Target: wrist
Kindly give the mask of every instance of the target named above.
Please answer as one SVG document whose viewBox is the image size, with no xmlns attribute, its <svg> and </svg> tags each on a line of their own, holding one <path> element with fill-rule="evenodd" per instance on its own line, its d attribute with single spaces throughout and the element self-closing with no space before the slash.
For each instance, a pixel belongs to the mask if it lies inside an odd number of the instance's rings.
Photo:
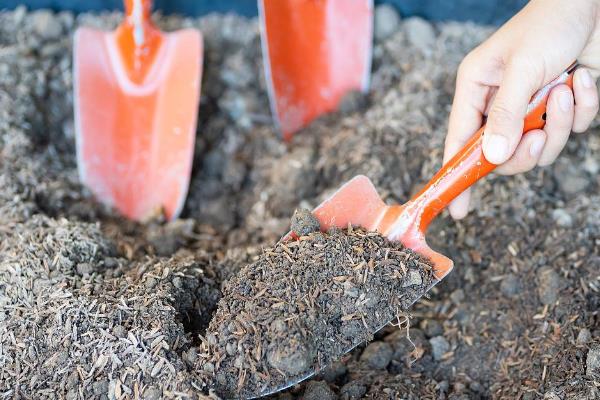
<svg viewBox="0 0 600 400">
<path fill-rule="evenodd" d="M 596 26 L 600 26 L 598 24 L 600 21 L 600 0 L 589 0 L 592 4 L 592 12 L 594 16 L 594 19 L 596 23 Z"/>
</svg>

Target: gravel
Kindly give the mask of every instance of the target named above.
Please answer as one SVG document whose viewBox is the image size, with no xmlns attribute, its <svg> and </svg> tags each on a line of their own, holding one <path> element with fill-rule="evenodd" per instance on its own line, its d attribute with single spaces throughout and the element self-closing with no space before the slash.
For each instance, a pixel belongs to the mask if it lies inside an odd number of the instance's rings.
<svg viewBox="0 0 600 400">
<path fill-rule="evenodd" d="M 443 326 L 439 321 L 432 319 L 426 319 L 428 320 L 424 320 L 421 324 L 421 327 L 423 330 L 426 336 L 430 338 L 437 336 L 439 336 L 443 334 Z"/>
<path fill-rule="evenodd" d="M 437 336 L 430 339 L 429 342 L 431 345 L 433 358 L 437 361 L 441 360 L 446 353 L 450 350 L 450 345 L 448 341 L 442 336 Z"/>
<path fill-rule="evenodd" d="M 538 291 L 538 296 L 541 303 L 545 305 L 552 305 L 558 300 L 559 292 L 562 286 L 561 282 L 561 278 L 558 274 L 552 267 L 546 267 L 539 270 L 537 274 L 539 284 Z"/>
<path fill-rule="evenodd" d="M 589 181 L 585 169 L 580 165 L 574 165 L 563 159 L 558 159 L 554 166 L 555 177 L 559 188 L 567 198 L 572 198 L 576 196 L 580 193 L 586 190 L 589 185 Z"/>
<path fill-rule="evenodd" d="M 427 51 L 433 46 L 436 40 L 436 35 L 433 26 L 425 20 L 419 17 L 410 17 L 404 21 L 403 28 L 411 45 L 422 51 Z"/>
<path fill-rule="evenodd" d="M 390 344 L 383 342 L 376 341 L 368 345 L 365 349 L 361 355 L 360 360 L 365 363 L 369 366 L 375 369 L 383 369 L 387 367 L 391 360 L 394 352 Z"/>
<path fill-rule="evenodd" d="M 552 217 L 558 226 L 563 227 L 568 227 L 566 228 L 573 226 L 573 219 L 571 215 L 565 210 L 560 208 L 552 211 Z"/>
<path fill-rule="evenodd" d="M 422 284 L 422 280 L 421 276 L 418 272 L 410 271 L 407 278 L 406 282 L 403 285 L 404 287 L 408 287 Z"/>
<path fill-rule="evenodd" d="M 48 10 L 40 10 L 32 13 L 32 19 L 33 29 L 35 33 L 45 40 L 55 40 L 59 38 L 63 32 L 63 28 L 59 19 L 54 13 Z"/>
<path fill-rule="evenodd" d="M 590 376 L 600 376 L 600 346 L 596 345 L 590 349 L 587 355 L 586 362 L 586 374 Z"/>
<path fill-rule="evenodd" d="M 303 400 L 334 400 L 338 398 L 337 396 L 325 382 L 319 381 L 310 381 L 306 386 L 304 393 L 302 397 Z"/>
<path fill-rule="evenodd" d="M 399 28 L 400 22 L 400 16 L 395 7 L 389 4 L 381 4 L 376 7 L 374 13 L 374 36 L 375 40 L 381 40 L 385 39 L 394 33 Z"/>
<path fill-rule="evenodd" d="M 508 297 L 514 297 L 520 294 L 522 290 L 522 286 L 519 277 L 516 275 L 511 273 L 502 279 L 500 286 L 500 290 L 502 294 Z"/>
<path fill-rule="evenodd" d="M 591 331 L 586 328 L 582 328 L 579 332 L 576 339 L 576 343 L 579 345 L 584 345 L 591 341 L 592 337 Z"/>
<path fill-rule="evenodd" d="M 340 392 L 340 398 L 343 400 L 356 400 L 360 399 L 366 394 L 367 388 L 363 385 L 357 382 L 353 381 L 348 383 L 341 387 Z"/>
<path fill-rule="evenodd" d="M 320 224 L 316 217 L 312 214 L 310 210 L 304 209 L 302 208 L 295 211 L 292 217 L 291 222 L 291 231 L 300 236 L 306 236 L 314 232 L 318 232 L 321 228 Z"/>
<path fill-rule="evenodd" d="M 460 305 L 465 299 L 465 294 L 463 289 L 456 289 L 450 294 L 450 298 L 456 305 Z"/>
</svg>

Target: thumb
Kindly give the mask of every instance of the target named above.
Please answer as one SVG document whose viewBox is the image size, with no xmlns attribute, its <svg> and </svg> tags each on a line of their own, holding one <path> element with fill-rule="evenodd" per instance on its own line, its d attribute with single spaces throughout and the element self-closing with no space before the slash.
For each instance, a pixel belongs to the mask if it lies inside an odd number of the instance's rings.
<svg viewBox="0 0 600 400">
<path fill-rule="evenodd" d="M 512 62 L 507 65 L 503 75 L 502 80 L 490 109 L 483 139 L 483 151 L 487 160 L 498 165 L 507 161 L 512 155 L 521 139 L 525 116 L 527 112 L 527 107 L 531 97 L 544 79 L 543 74 L 539 73 L 540 69 L 533 66 L 526 66 Z"/>
</svg>

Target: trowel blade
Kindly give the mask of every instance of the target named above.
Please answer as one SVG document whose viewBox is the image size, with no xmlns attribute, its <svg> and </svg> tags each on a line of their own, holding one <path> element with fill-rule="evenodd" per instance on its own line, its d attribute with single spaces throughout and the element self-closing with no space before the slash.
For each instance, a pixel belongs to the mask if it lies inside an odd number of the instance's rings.
<svg viewBox="0 0 600 400">
<path fill-rule="evenodd" d="M 202 62 L 202 39 L 199 32 L 191 29 L 165 34 L 154 61 L 142 82 L 135 82 L 130 78 L 115 33 L 80 27 L 76 34 L 74 45 L 74 87 L 75 123 L 78 167 L 81 180 L 101 202 L 115 208 L 129 219 L 143 220 L 164 212 L 167 219 L 174 219 L 182 209 L 187 192 L 193 158 Z"/>
</svg>

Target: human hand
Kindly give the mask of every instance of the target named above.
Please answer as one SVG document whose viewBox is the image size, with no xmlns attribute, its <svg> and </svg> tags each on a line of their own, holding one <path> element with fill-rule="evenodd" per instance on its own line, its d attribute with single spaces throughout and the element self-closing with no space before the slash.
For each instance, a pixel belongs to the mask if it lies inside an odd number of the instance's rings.
<svg viewBox="0 0 600 400">
<path fill-rule="evenodd" d="M 466 56 L 458 70 L 455 95 L 450 116 L 448 133 L 445 144 L 444 163 L 460 150 L 487 117 L 482 151 L 489 162 L 499 165 L 495 172 L 510 175 L 527 171 L 538 165 L 543 166 L 551 164 L 557 157 L 565 145 L 571 131 L 582 132 L 588 128 L 598 111 L 598 90 L 594 81 L 600 74 L 600 0 L 533 0 L 483 43 Z M 532 130 L 522 139 L 523 122 L 530 99 L 536 91 L 561 73 L 576 59 L 581 66 L 574 74 L 573 91 L 566 85 L 559 85 L 552 90 L 548 99 L 546 124 L 543 130 Z M 454 218 L 459 219 L 467 215 L 470 195 L 467 189 L 450 204 L 449 211 Z"/>
</svg>

